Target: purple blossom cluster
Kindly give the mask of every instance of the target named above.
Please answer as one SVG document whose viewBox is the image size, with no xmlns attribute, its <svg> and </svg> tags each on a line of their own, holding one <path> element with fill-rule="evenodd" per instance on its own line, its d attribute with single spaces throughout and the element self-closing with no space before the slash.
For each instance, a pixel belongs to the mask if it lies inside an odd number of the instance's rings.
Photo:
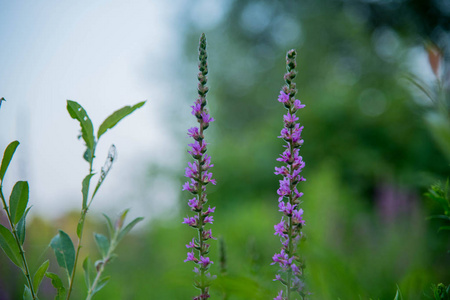
<svg viewBox="0 0 450 300">
<path fill-rule="evenodd" d="M 277 191 L 279 204 L 278 205 L 279 210 L 283 215 L 280 222 L 274 226 L 275 234 L 279 236 L 282 246 L 280 252 L 275 254 L 272 259 L 272 265 L 277 264 L 280 268 L 279 275 L 278 273 L 273 281 L 280 281 L 285 287 L 285 295 L 282 289 L 274 300 L 290 300 L 293 296 L 293 292 L 297 292 L 305 300 L 304 285 L 302 281 L 304 265 L 297 252 L 298 245 L 303 235 L 301 230 L 305 224 L 303 217 L 303 210 L 299 207 L 303 193 L 298 191 L 297 184 L 306 179 L 300 174 L 305 165 L 300 152 L 300 148 L 303 144 L 302 133 L 303 127 L 298 123 L 299 119 L 296 115 L 297 111 L 305 106 L 297 99 L 295 99 L 296 90 L 296 86 L 293 80 L 296 75 L 296 50 L 289 50 L 286 57 L 287 71 L 284 77 L 286 83 L 283 87 L 277 100 L 288 110 L 284 117 L 284 126 L 279 137 L 286 142 L 284 151 L 276 161 L 286 164 L 280 167 L 275 167 L 275 174 L 283 176 Z"/>
<path fill-rule="evenodd" d="M 211 157 L 206 154 L 207 148 L 207 144 L 204 140 L 204 132 L 214 120 L 209 114 L 206 108 L 206 95 L 208 91 L 206 74 L 208 73 L 206 47 L 206 39 L 204 34 L 201 35 L 199 49 L 199 55 L 198 92 L 199 96 L 192 107 L 192 113 L 197 119 L 199 126 L 188 129 L 188 136 L 194 139 L 193 143 L 189 144 L 190 150 L 187 151 L 194 159 L 194 163 L 188 162 L 188 166 L 185 171 L 185 176 L 190 179 L 184 184 L 182 189 L 190 192 L 194 197 L 188 201 L 188 205 L 195 214 L 193 217 L 187 216 L 182 223 L 186 224 L 198 230 L 198 237 L 191 240 L 186 246 L 189 250 L 187 257 L 184 262 L 193 261 L 196 265 L 193 270 L 196 274 L 194 286 L 201 290 L 201 294 L 193 298 L 195 300 L 205 299 L 210 298 L 209 291 L 210 283 L 213 277 L 208 271 L 210 267 L 213 263 L 207 255 L 209 251 L 210 244 L 206 243 L 209 239 L 215 239 L 212 234 L 211 229 L 206 230 L 204 225 L 212 224 L 214 220 L 211 214 L 215 212 L 215 208 L 210 206 L 206 207 L 207 200 L 206 187 L 208 183 L 216 184 L 216 180 L 212 178 L 212 174 L 209 170 L 214 166 L 211 162 Z"/>
</svg>

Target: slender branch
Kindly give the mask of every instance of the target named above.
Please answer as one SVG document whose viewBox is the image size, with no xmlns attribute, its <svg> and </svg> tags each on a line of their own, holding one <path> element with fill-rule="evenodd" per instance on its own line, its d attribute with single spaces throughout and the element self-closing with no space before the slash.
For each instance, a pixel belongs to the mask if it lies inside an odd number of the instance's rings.
<svg viewBox="0 0 450 300">
<path fill-rule="evenodd" d="M 102 263 L 97 272 L 97 274 L 91 287 L 88 291 L 88 296 L 87 294 L 86 300 L 91 300 L 93 296 L 94 291 L 99 281 L 104 270 L 105 266 L 110 260 L 114 250 L 115 250 L 118 231 L 114 234 L 114 237 L 111 242 L 111 244 L 108 251 L 106 256 L 103 260 Z"/>
<path fill-rule="evenodd" d="M 79 257 L 80 251 L 82 247 L 82 241 L 84 226 L 85 218 L 87 214 L 90 204 L 92 201 L 93 195 L 87 207 L 82 209 L 81 211 L 79 223 L 81 227 L 79 231 L 79 235 L 78 239 L 76 252 L 75 256 L 74 265 L 72 273 L 70 277 L 69 287 L 67 295 L 66 300 L 69 300 L 70 298 L 73 287 Z M 94 155 L 93 154 L 90 162 L 89 173 L 90 174 L 92 174 L 93 164 L 93 159 Z M 88 192 L 89 191 L 90 183 L 89 181 L 89 185 L 87 191 Z"/>
</svg>

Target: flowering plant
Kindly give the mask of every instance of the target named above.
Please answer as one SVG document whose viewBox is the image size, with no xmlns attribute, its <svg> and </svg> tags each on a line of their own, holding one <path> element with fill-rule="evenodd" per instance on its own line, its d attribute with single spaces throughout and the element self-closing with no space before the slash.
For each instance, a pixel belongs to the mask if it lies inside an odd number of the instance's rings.
<svg viewBox="0 0 450 300">
<path fill-rule="evenodd" d="M 208 223 L 212 224 L 214 220 L 211 214 L 215 211 L 215 207 L 206 207 L 207 200 L 206 187 L 208 183 L 216 184 L 209 169 L 214 166 L 211 162 L 211 157 L 206 154 L 207 148 L 207 144 L 204 140 L 204 131 L 214 119 L 210 116 L 206 107 L 207 102 L 206 97 L 208 90 L 206 76 L 208 72 L 206 46 L 206 39 L 203 33 L 200 39 L 199 50 L 198 97 L 192 107 L 192 113 L 197 119 L 200 127 L 193 127 L 188 130 L 188 136 L 193 138 L 194 142 L 189 145 L 190 149 L 188 152 L 194 159 L 193 163 L 189 162 L 186 169 L 185 176 L 190 179 L 183 185 L 183 189 L 192 193 L 194 197 L 188 201 L 189 208 L 196 214 L 192 217 L 184 218 L 184 223 L 198 230 L 198 237 L 191 240 L 186 246 L 189 250 L 187 257 L 184 261 L 192 261 L 199 267 L 194 267 L 194 272 L 197 274 L 194 286 L 201 290 L 201 294 L 193 298 L 196 300 L 209 298 L 209 288 L 212 277 L 208 271 L 209 267 L 213 263 L 207 255 L 209 251 L 210 244 L 205 242 L 210 239 L 215 239 L 212 235 L 211 229 L 207 230 L 204 228 Z"/>
<path fill-rule="evenodd" d="M 293 80 L 296 75 L 296 50 L 289 50 L 286 57 L 287 73 L 283 76 L 286 83 L 280 92 L 278 99 L 288 111 L 284 116 L 284 126 L 279 137 L 287 143 L 283 146 L 287 149 L 280 156 L 277 160 L 286 164 L 281 167 L 275 167 L 275 175 L 283 175 L 283 179 L 279 181 L 280 185 L 277 191 L 279 206 L 279 211 L 283 213 L 280 223 L 274 225 L 275 234 L 280 236 L 282 247 L 280 253 L 274 254 L 272 264 L 277 264 L 281 267 L 280 274 L 277 274 L 275 280 L 280 281 L 286 288 L 286 293 L 283 297 L 283 290 L 281 290 L 275 300 L 292 299 L 294 291 L 298 292 L 303 299 L 306 295 L 304 291 L 304 283 L 302 280 L 304 265 L 297 253 L 299 243 L 303 235 L 301 231 L 305 223 L 302 217 L 304 211 L 299 207 L 303 193 L 298 191 L 297 184 L 306 179 L 300 174 L 305 165 L 304 161 L 299 154 L 303 141 L 301 135 L 303 128 L 298 122 L 299 118 L 296 116 L 296 112 L 306 106 L 301 101 L 295 98 L 296 91 L 296 86 Z"/>
</svg>

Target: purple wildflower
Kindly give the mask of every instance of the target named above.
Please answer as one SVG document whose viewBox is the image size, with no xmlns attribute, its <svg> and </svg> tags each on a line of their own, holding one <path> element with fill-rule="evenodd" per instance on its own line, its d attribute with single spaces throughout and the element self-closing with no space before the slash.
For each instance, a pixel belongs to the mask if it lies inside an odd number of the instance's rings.
<svg viewBox="0 0 450 300">
<path fill-rule="evenodd" d="M 283 292 L 281 289 L 279 293 L 277 296 L 277 297 L 274 298 L 274 300 L 282 300 L 286 299 L 282 296 Z"/>
<path fill-rule="evenodd" d="M 214 166 L 211 162 L 211 157 L 206 154 L 207 148 L 207 144 L 204 140 L 204 132 L 214 120 L 210 115 L 206 107 L 207 103 L 206 96 L 208 89 L 206 85 L 208 72 L 205 35 L 203 33 L 200 39 L 199 54 L 198 93 L 199 97 L 196 99 L 191 112 L 196 118 L 199 126 L 188 129 L 188 136 L 194 139 L 194 142 L 187 145 L 191 148 L 187 151 L 193 158 L 195 162 L 188 162 L 188 166 L 185 170 L 185 176 L 190 179 L 183 185 L 182 190 L 187 190 L 196 196 L 188 201 L 188 205 L 195 214 L 193 217 L 184 218 L 183 223 L 197 229 L 199 233 L 198 239 L 194 239 L 185 246 L 191 250 L 187 255 L 185 262 L 192 261 L 196 264 L 194 271 L 196 275 L 194 286 L 201 291 L 200 295 L 194 297 L 193 299 L 210 299 L 209 290 L 210 283 L 213 277 L 208 271 L 209 267 L 213 263 L 207 255 L 209 251 L 210 246 L 206 241 L 210 239 L 214 239 L 211 229 L 206 230 L 205 225 L 213 223 L 214 219 L 211 214 L 215 212 L 215 207 L 209 207 L 204 211 L 207 202 L 206 191 L 206 187 L 208 183 L 215 185 L 217 181 L 211 177 L 214 175 L 209 170 Z"/>
<path fill-rule="evenodd" d="M 198 261 L 197 258 L 196 259 L 193 252 L 188 252 L 187 255 L 187 257 L 184 261 L 184 262 L 191 261 L 197 262 Z"/>
<path fill-rule="evenodd" d="M 301 203 L 300 199 L 304 194 L 298 191 L 297 184 L 305 180 L 301 173 L 305 165 L 302 156 L 300 156 L 300 147 L 304 144 L 301 135 L 304 127 L 298 123 L 299 119 L 295 113 L 300 109 L 306 106 L 298 100 L 294 98 L 297 91 L 295 85 L 292 81 L 296 75 L 296 54 L 295 50 L 289 50 L 286 57 L 287 71 L 284 77 L 286 84 L 280 92 L 278 99 L 288 111 L 283 117 L 284 125 L 279 137 L 286 142 L 284 151 L 276 161 L 286 164 L 280 167 L 275 167 L 275 174 L 284 176 L 279 182 L 279 187 L 277 191 L 279 204 L 278 205 L 279 210 L 283 215 L 280 223 L 274 225 L 275 235 L 280 236 L 282 246 L 280 253 L 276 253 L 272 258 L 272 265 L 277 264 L 280 268 L 280 274 L 276 274 L 275 281 L 280 281 L 286 288 L 286 293 L 283 297 L 283 290 L 280 291 L 275 300 L 293 299 L 293 292 L 298 292 L 302 300 L 306 294 L 303 290 L 304 286 L 302 277 L 304 265 L 297 252 L 298 245 L 303 235 L 301 231 L 305 223 L 303 219 L 303 209 L 298 207 Z"/>
</svg>

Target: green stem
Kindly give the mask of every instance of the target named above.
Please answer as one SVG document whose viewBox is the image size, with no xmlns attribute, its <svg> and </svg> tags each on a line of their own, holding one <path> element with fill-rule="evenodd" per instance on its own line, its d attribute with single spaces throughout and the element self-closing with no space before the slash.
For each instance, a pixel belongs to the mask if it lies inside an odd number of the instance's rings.
<svg viewBox="0 0 450 300">
<path fill-rule="evenodd" d="M 111 244 L 108 251 L 106 255 L 103 259 L 103 263 L 101 265 L 99 269 L 92 285 L 88 291 L 88 296 L 87 294 L 86 300 L 91 300 L 93 296 L 93 293 L 99 281 L 104 270 L 105 266 L 110 260 L 114 250 L 115 250 L 118 231 L 114 234 L 114 237 L 111 242 Z"/>
<path fill-rule="evenodd" d="M 203 253 L 203 246 L 204 242 L 203 237 L 203 219 L 202 211 L 201 211 L 199 212 L 198 213 L 198 221 L 200 225 L 202 226 L 198 227 L 199 241 L 200 250 L 199 251 L 199 259 L 206 253 Z M 200 179 L 198 187 L 198 198 L 201 202 L 203 190 L 202 189 L 203 184 L 201 180 L 203 174 L 201 162 L 202 158 L 198 158 L 200 159 L 197 159 L 198 163 L 199 173 L 199 179 Z M 202 295 L 206 293 L 206 289 L 204 279 L 205 271 L 202 265 L 200 268 L 200 279 L 201 293 Z M 200 124 L 200 136 L 204 135 L 203 134 L 203 126 L 204 125 Z M 203 140 L 199 140 L 200 148 L 201 148 L 203 144 Z"/>
<path fill-rule="evenodd" d="M 78 261 L 80 252 L 82 245 L 82 241 L 84 226 L 85 218 L 87 214 L 89 207 L 89 206 L 92 201 L 92 197 L 90 202 L 88 206 L 81 211 L 79 223 L 81 227 L 79 231 L 79 235 L 78 239 L 77 248 L 75 256 L 74 265 L 72 273 L 70 277 L 69 287 L 67 295 L 66 300 L 69 300 L 73 287 L 76 271 Z M 92 155 L 92 158 L 90 162 L 89 173 L 90 174 L 92 174 L 93 159 L 94 155 Z M 87 190 L 89 191 L 90 182 Z M 93 152 L 94 153 L 95 149 Z"/>
<path fill-rule="evenodd" d="M 38 299 L 36 294 L 34 290 L 33 284 L 29 270 L 28 264 L 26 259 L 25 252 L 21 243 L 18 237 L 16 229 L 12 221 L 11 220 L 11 216 L 6 203 L 3 192 L 2 191 L 2 186 L 0 186 L 0 196 L 2 200 L 4 207 L 4 209 L 6 212 L 9 223 L 11 227 L 14 238 L 18 246 L 21 257 L 24 267 L 25 268 L 21 268 L 28 282 L 28 283 L 31 293 L 33 299 Z"/>
</svg>

